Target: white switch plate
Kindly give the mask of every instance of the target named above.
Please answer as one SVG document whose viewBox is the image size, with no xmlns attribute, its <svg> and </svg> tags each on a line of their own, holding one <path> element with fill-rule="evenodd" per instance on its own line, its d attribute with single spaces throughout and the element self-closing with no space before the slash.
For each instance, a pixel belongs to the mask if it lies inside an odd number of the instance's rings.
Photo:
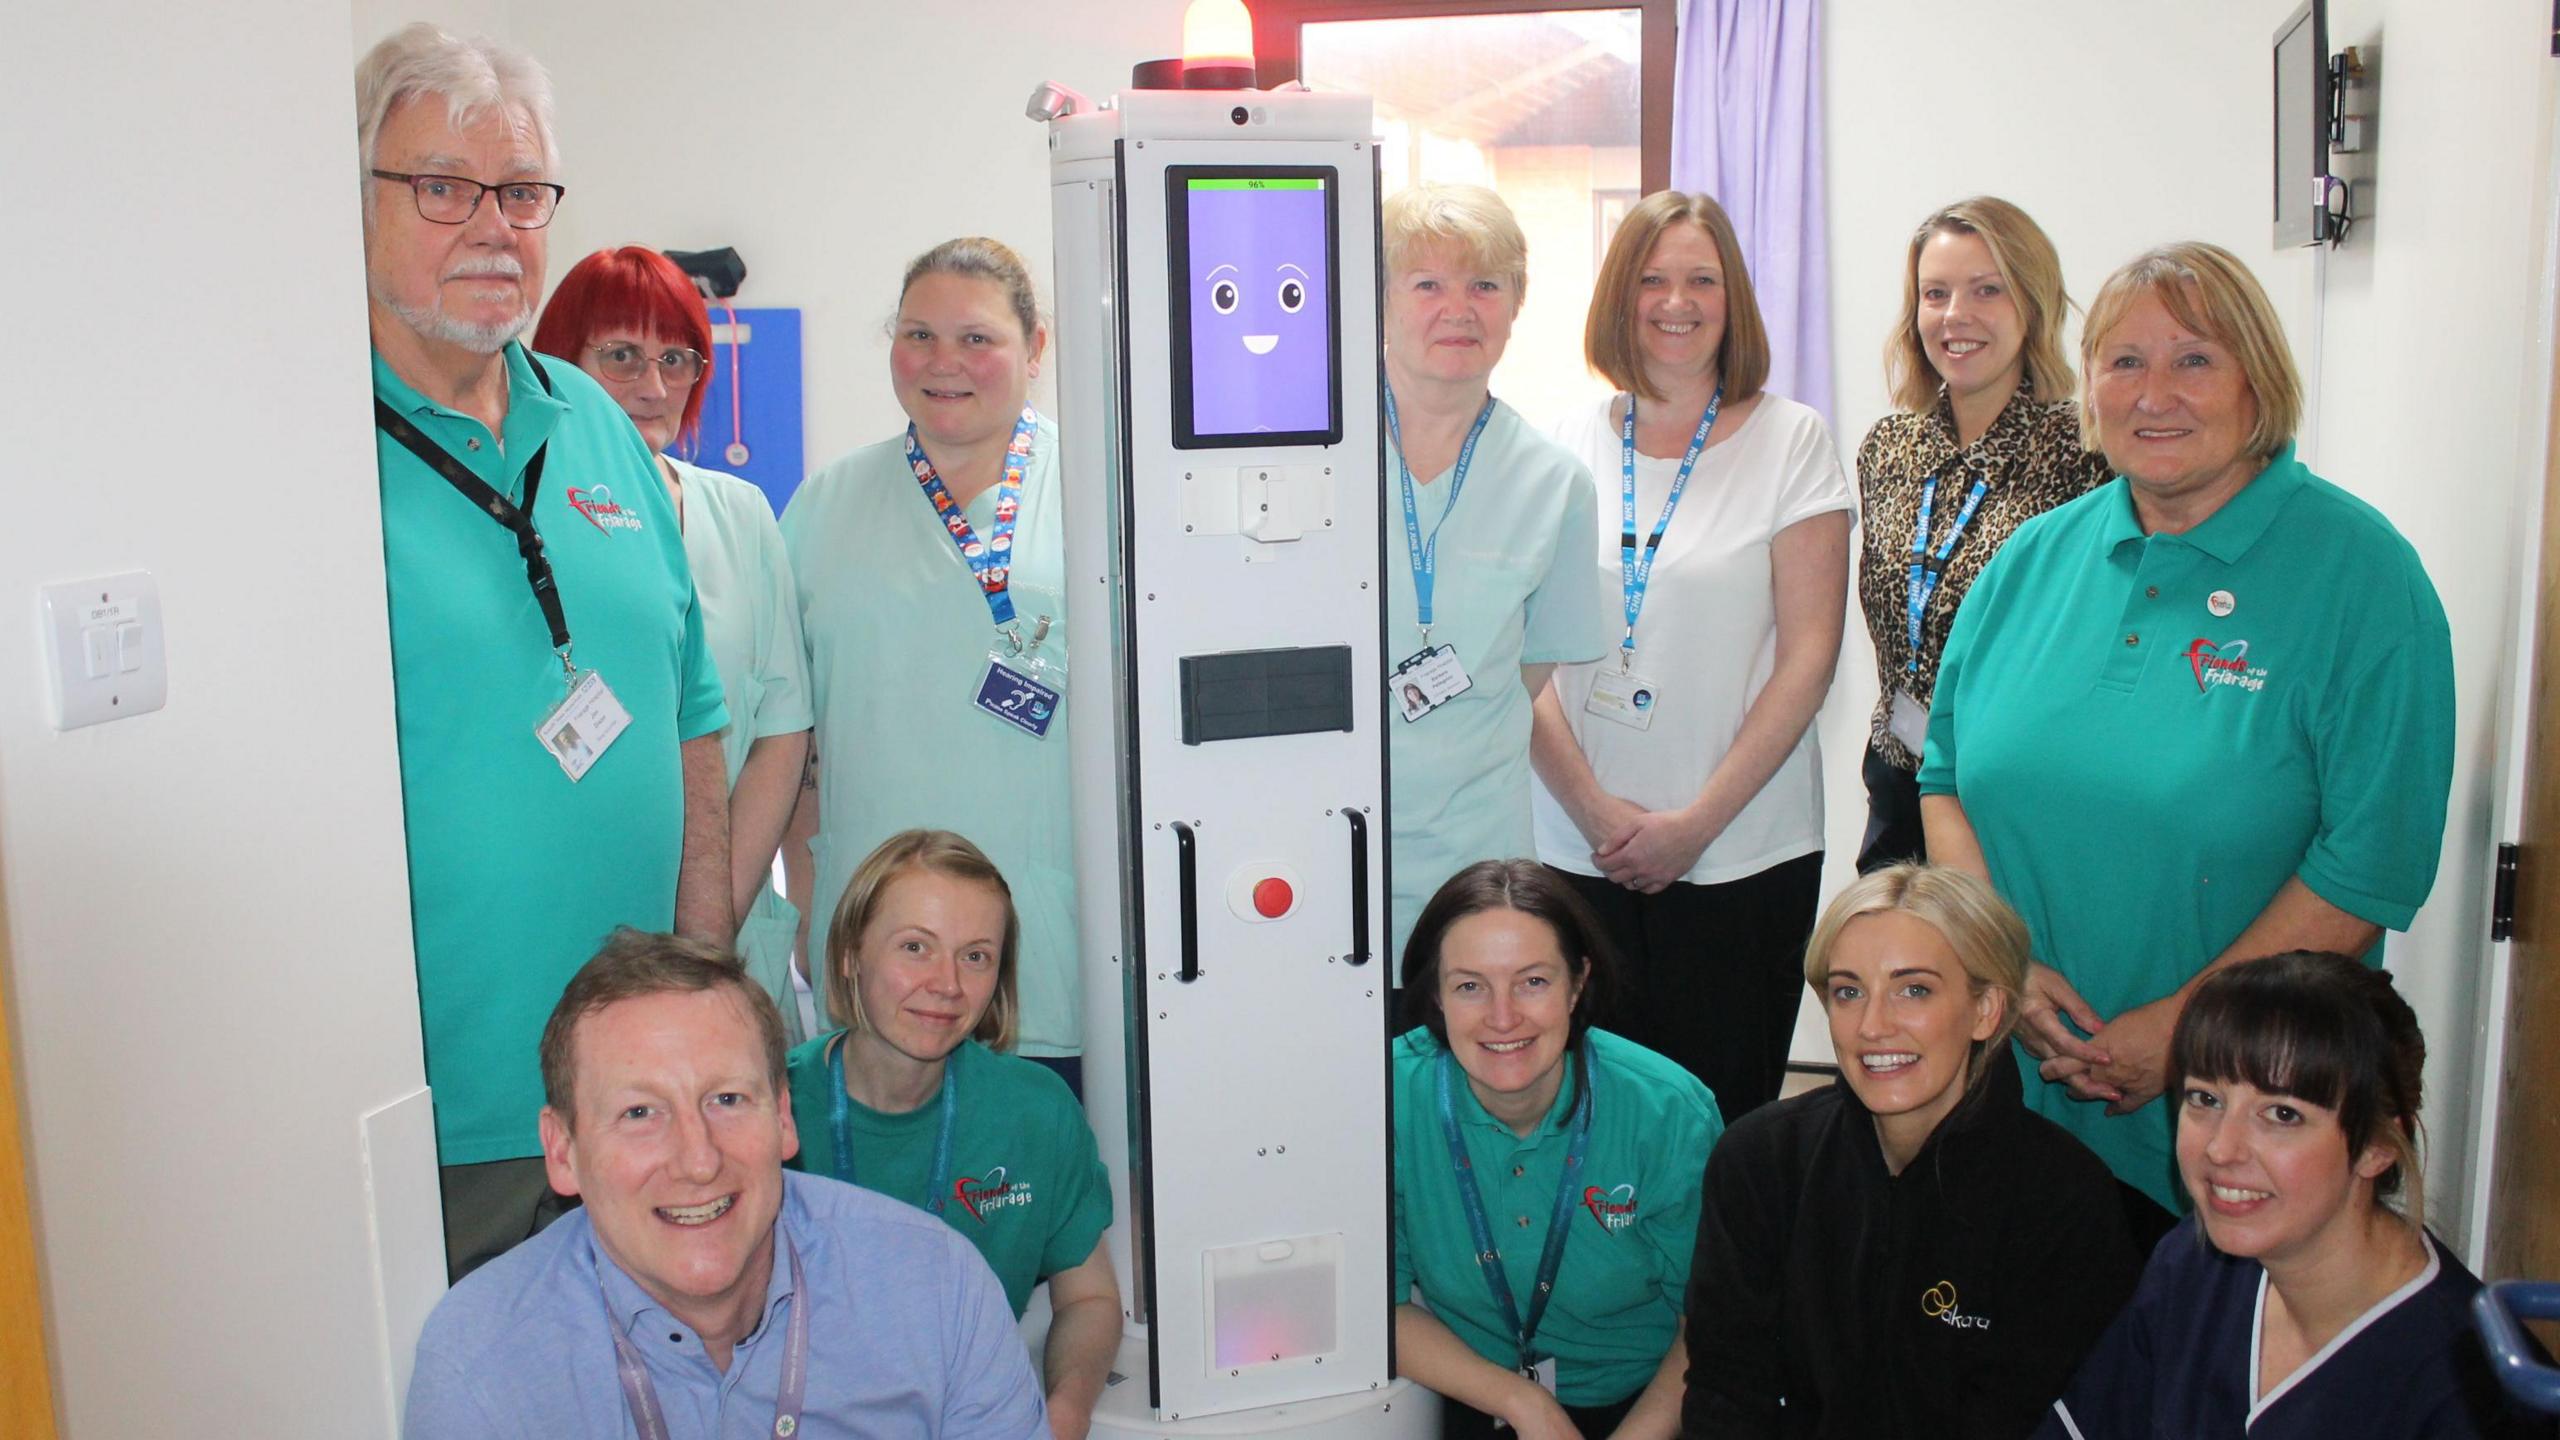
<svg viewBox="0 0 2560 1440">
<path fill-rule="evenodd" d="M 167 685 L 162 616 L 156 581 L 148 572 L 137 572 L 42 587 L 40 594 L 40 624 L 45 636 L 54 729 L 65 731 L 159 710 L 165 705 Z M 101 646 L 106 674 L 90 679 L 92 644 Z M 133 665 L 130 670 L 117 670 L 119 662 Z"/>
</svg>

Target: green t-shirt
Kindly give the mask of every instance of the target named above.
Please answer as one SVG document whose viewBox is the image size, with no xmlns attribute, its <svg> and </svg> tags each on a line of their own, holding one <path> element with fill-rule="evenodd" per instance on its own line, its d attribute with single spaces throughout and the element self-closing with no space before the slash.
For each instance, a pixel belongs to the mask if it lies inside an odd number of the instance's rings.
<svg viewBox="0 0 2560 1440">
<path fill-rule="evenodd" d="M 1594 1066 L 1592 1127 L 1554 1291 L 1533 1341 L 1535 1350 L 1556 1357 L 1558 1398 L 1574 1407 L 1614 1404 L 1647 1385 L 1678 1332 L 1699 1219 L 1705 1160 L 1724 1127 L 1713 1096 L 1691 1073 L 1631 1041 L 1594 1028 L 1586 1033 Z M 1443 1046 L 1419 1027 L 1396 1040 L 1393 1052 L 1395 1252 L 1391 1297 L 1401 1304 L 1418 1282 L 1421 1302 L 1480 1355 L 1508 1369 L 1518 1358 L 1507 1323 L 1478 1265 L 1438 1107 L 1436 1077 Z M 1569 1073 L 1547 1118 L 1524 1140 L 1484 1110 L 1461 1073 L 1452 1078 L 1452 1105 L 1511 1290 L 1526 1317 L 1562 1173 L 1575 1091 Z"/>
<path fill-rule="evenodd" d="M 861 449 L 822 469 L 795 493 L 780 524 L 799 593 L 816 717 L 822 830 L 811 842 L 814 871 L 811 952 L 823 953 L 822 937 L 851 873 L 878 844 L 907 827 L 947 828 L 975 842 L 1005 875 L 1021 920 L 1019 1052 L 1030 1056 L 1073 1055 L 1080 1051 L 1081 1004 L 1069 781 L 1069 724 L 1063 712 L 1039 739 L 976 707 L 974 700 L 998 636 L 983 591 L 907 465 L 902 435 Z M 1063 656 L 1067 640 L 1057 434 L 1045 420 L 1039 427 L 1023 483 L 1010 577 L 1010 594 L 1026 640 L 1042 615 L 1051 618 L 1042 653 Z M 990 486 L 964 509 L 981 540 L 991 535 L 999 487 Z M 1101 656 L 1067 683 L 1107 684 Z"/>
<path fill-rule="evenodd" d="M 1451 506 L 1451 474 L 1415 478 L 1416 514 L 1421 534 L 1434 545 L 1433 646 L 1454 646 L 1471 688 L 1415 721 L 1388 719 L 1392 818 L 1391 956 L 1400 977 L 1404 945 L 1424 903 L 1451 875 L 1477 860 L 1535 856 L 1530 764 L 1531 702 L 1518 675 L 1523 665 L 1591 661 L 1606 654 L 1618 639 L 1621 615 L 1591 562 L 1599 536 L 1595 490 L 1583 463 L 1498 402 L 1473 455 L 1463 491 Z M 1390 670 L 1422 648 L 1417 598 L 1396 473 L 1390 460 L 1388 490 L 1386 665 Z"/>
<path fill-rule="evenodd" d="M 538 1036 L 565 983 L 618 924 L 663 931 L 672 925 L 684 825 L 680 742 L 715 732 L 728 721 L 681 537 L 654 458 L 621 408 L 575 365 L 550 360 L 547 396 L 518 344 L 503 352 L 511 392 L 501 438 L 473 417 L 430 403 L 374 356 L 374 393 L 499 492 L 521 500 L 524 467 L 548 443 L 533 519 L 551 562 L 579 668 L 600 673 L 632 722 L 574 784 L 533 732 L 568 691 L 514 536 L 392 437 L 377 430 L 380 500 L 413 923 L 428 1078 L 433 1091 L 441 1163 L 449 1166 L 537 1155 Z"/>
<path fill-rule="evenodd" d="M 2294 875 L 2327 902 L 2384 928 L 2405 929 L 2432 886 L 2445 824 L 2454 732 L 2454 684 L 2447 618 L 2415 551 L 2377 510 L 2307 471 L 2287 448 L 2213 516 L 2183 535 L 2144 535 L 2122 478 L 2024 525 L 1978 579 L 1953 624 L 1935 692 L 1921 791 L 1956 794 L 1977 834 L 1994 884 L 2027 921 L 2038 958 L 2061 972 L 2103 1018 L 2168 995 L 2223 952 Z M 2024 1059 L 2028 1104 L 2082 1138 L 2123 1180 L 2180 1209 L 2170 1108 L 2158 1100 L 2119 1120 L 2039 1079 Z"/>
<path fill-rule="evenodd" d="M 946 1061 L 945 1087 L 956 1087 L 950 1189 L 943 1197 L 942 1218 L 976 1247 L 1000 1280 L 1018 1318 L 1035 1284 L 1087 1260 L 1111 1223 L 1109 1180 L 1082 1110 L 1062 1079 L 1045 1067 L 968 1040 Z M 792 1106 L 801 1149 L 791 1165 L 813 1174 L 835 1177 L 924 1208 L 940 1126 L 942 1091 L 911 1112 L 887 1115 L 844 1096 L 847 1130 L 856 1162 L 850 1175 L 839 1162 L 831 1118 L 834 1099 L 826 1053 L 846 1032 L 837 1030 L 794 1049 L 788 1059 Z"/>
</svg>

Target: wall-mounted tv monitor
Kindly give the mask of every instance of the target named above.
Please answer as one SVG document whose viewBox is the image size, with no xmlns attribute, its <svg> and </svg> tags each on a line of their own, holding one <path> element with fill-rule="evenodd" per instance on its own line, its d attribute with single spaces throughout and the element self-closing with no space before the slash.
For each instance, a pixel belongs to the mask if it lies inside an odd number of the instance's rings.
<svg viewBox="0 0 2560 1440">
<path fill-rule="evenodd" d="M 2274 136 L 2272 182 L 2273 241 L 2279 247 L 2308 246 L 2328 238 L 2329 132 L 2332 103 L 2325 0 L 2308 0 L 2276 30 L 2273 43 Z"/>
<path fill-rule="evenodd" d="M 1185 450 L 1340 443 L 1343 433 L 1337 286 L 1339 172 L 1331 166 L 1174 166 L 1166 170 L 1174 445 Z"/>
</svg>

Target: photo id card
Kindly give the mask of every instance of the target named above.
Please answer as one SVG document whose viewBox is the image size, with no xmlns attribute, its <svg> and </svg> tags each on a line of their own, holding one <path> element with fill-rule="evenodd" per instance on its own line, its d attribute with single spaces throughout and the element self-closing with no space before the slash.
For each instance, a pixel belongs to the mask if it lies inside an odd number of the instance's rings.
<svg viewBox="0 0 2560 1440">
<path fill-rule="evenodd" d="M 1062 709 L 1062 689 L 1045 682 L 1046 667 L 1025 663 L 1025 657 L 990 656 L 974 697 L 976 707 L 1035 738 L 1044 738 Z"/>
<path fill-rule="evenodd" d="M 1389 692 L 1403 719 L 1410 724 L 1470 689 L 1472 684 L 1452 645 L 1443 645 L 1422 650 L 1399 663 L 1389 675 Z"/>
<path fill-rule="evenodd" d="M 552 755 L 572 783 L 581 779 L 631 722 L 631 718 L 596 671 L 588 671 L 574 684 L 568 697 L 548 713 L 534 730 L 538 741 Z"/>
<path fill-rule="evenodd" d="M 1588 714 L 1642 731 L 1648 730 L 1657 708 L 1659 692 L 1652 682 L 1635 673 L 1603 669 L 1596 677 L 1584 708 Z"/>
<path fill-rule="evenodd" d="M 1929 708 L 1905 689 L 1897 688 L 1891 697 L 1887 728 L 1890 735 L 1916 755 L 1925 752 L 1929 722 Z"/>
</svg>

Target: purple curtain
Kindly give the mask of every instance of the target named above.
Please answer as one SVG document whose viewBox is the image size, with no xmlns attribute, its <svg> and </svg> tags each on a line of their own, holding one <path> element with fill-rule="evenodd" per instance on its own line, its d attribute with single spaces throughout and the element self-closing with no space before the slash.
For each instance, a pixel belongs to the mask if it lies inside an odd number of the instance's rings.
<svg viewBox="0 0 2560 1440">
<path fill-rule="evenodd" d="M 1683 0 L 1677 54 L 1670 183 L 1678 190 L 1710 193 L 1725 207 L 1736 225 L 1774 353 L 1769 388 L 1831 417 L 1832 396 L 1820 79 L 1819 0 Z"/>
</svg>

